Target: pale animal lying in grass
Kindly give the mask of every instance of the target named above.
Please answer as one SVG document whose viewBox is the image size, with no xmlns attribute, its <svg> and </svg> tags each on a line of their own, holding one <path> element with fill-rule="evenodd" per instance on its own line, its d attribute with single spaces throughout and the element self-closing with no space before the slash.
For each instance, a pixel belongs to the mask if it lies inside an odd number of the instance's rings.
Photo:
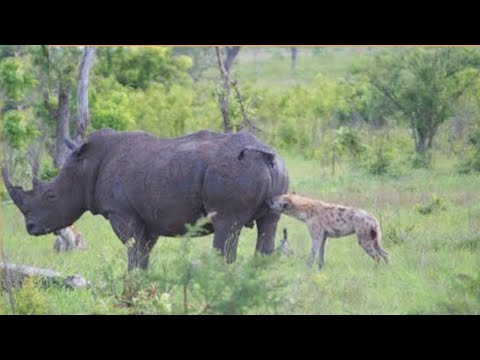
<svg viewBox="0 0 480 360">
<path fill-rule="evenodd" d="M 380 247 L 381 231 L 378 222 L 374 216 L 363 210 L 325 202 L 294 194 L 285 194 L 274 198 L 268 203 L 271 209 L 295 218 L 307 224 L 312 240 L 311 252 L 307 262 L 308 267 L 312 265 L 318 252 L 319 252 L 318 263 L 320 269 L 324 265 L 325 259 L 325 245 L 327 237 L 341 237 L 356 233 L 358 238 L 358 243 L 366 252 L 370 256 L 378 263 L 382 258 L 388 263 L 388 253 Z"/>
</svg>

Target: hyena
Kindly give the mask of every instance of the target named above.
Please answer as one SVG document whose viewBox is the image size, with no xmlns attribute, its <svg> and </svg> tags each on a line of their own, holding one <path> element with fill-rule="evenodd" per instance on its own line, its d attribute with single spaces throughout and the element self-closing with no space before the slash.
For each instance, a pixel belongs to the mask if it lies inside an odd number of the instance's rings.
<svg viewBox="0 0 480 360">
<path fill-rule="evenodd" d="M 312 240 L 312 245 L 310 255 L 307 262 L 307 266 L 312 266 L 317 253 L 319 252 L 319 256 L 318 260 L 319 268 L 323 267 L 325 260 L 325 245 L 327 237 L 341 237 L 356 233 L 358 238 L 358 243 L 366 252 L 370 256 L 378 263 L 383 258 L 388 264 L 388 253 L 380 247 L 381 233 L 379 224 L 376 218 L 372 215 L 363 210 L 325 202 L 290 193 L 275 197 L 268 204 L 271 209 L 295 218 L 307 224 Z"/>
</svg>

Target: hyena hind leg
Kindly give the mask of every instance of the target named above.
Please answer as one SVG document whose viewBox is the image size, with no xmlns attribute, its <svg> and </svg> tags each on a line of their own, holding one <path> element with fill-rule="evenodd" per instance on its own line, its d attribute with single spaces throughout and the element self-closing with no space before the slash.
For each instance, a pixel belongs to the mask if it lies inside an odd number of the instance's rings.
<svg viewBox="0 0 480 360">
<path fill-rule="evenodd" d="M 384 260 L 388 265 L 389 262 L 389 253 L 383 249 L 381 247 L 378 242 L 379 241 L 375 241 L 374 246 L 375 250 Z"/>
<path fill-rule="evenodd" d="M 378 264 L 382 257 L 376 250 L 375 247 L 375 243 L 368 235 L 362 234 L 358 234 L 358 240 L 359 244 L 366 253 L 375 260 L 376 263 Z"/>
</svg>

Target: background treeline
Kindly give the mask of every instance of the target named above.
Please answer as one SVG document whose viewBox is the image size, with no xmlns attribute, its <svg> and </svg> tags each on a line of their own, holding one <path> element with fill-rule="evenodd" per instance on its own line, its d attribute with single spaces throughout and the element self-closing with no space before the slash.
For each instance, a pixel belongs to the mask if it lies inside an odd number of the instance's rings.
<svg viewBox="0 0 480 360">
<path fill-rule="evenodd" d="M 480 170 L 479 129 L 480 53 L 478 48 L 454 47 L 333 48 L 323 47 L 238 47 L 236 55 L 230 59 L 224 50 L 231 76 L 237 80 L 249 118 L 261 130 L 258 135 L 277 148 L 320 160 L 324 164 L 348 161 L 373 173 L 387 173 L 405 165 L 429 167 L 434 149 L 450 157 L 458 159 L 458 171 Z M 90 120 L 87 132 L 107 127 L 119 130 L 141 129 L 163 137 L 173 137 L 205 128 L 223 131 L 217 94 L 222 91 L 214 49 L 210 47 L 102 47 L 97 49 L 89 80 L 89 98 Z M 75 129 L 77 78 L 83 49 L 79 47 L 0 46 L 0 96 L 3 149 L 7 162 L 20 179 L 28 179 L 29 157 L 41 155 L 40 178 L 47 179 L 55 174 L 55 159 L 62 155 L 62 143 L 58 144 L 59 124 L 67 122 L 67 131 L 73 135 Z M 234 126 L 241 123 L 242 116 L 238 102 L 233 96 L 230 101 L 229 114 Z"/>
</svg>

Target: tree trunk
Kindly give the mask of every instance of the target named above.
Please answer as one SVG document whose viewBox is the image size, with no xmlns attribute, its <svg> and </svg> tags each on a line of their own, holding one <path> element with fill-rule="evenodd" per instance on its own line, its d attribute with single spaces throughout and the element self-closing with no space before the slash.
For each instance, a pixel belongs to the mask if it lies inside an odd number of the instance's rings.
<svg viewBox="0 0 480 360">
<path fill-rule="evenodd" d="M 75 139 L 78 144 L 85 138 L 85 131 L 88 125 L 88 109 L 88 92 L 89 74 L 90 70 L 93 60 L 96 49 L 95 47 L 85 47 L 79 69 L 78 85 L 77 98 L 77 111 L 76 132 Z"/>
<path fill-rule="evenodd" d="M 89 74 L 96 48 L 92 47 L 85 47 L 79 67 L 77 98 L 77 111 L 75 141 L 79 144 L 85 137 L 85 133 L 88 123 L 88 92 Z M 69 137 L 70 116 L 69 109 L 69 99 L 68 92 L 60 85 L 59 96 L 59 115 L 57 123 L 57 139 L 56 137 L 57 150 L 55 160 L 55 166 L 58 168 L 62 167 L 70 150 L 64 145 L 64 139 Z M 72 226 L 60 230 L 59 235 L 56 239 L 53 246 L 56 251 L 68 251 L 74 249 L 84 249 L 86 246 L 84 237 Z"/>
<path fill-rule="evenodd" d="M 39 143 L 36 141 L 30 144 L 27 149 L 28 161 L 29 161 L 32 173 L 32 179 L 38 179 L 39 177 L 39 173 L 40 157 L 41 153 Z M 43 142 L 44 140 L 42 137 L 39 141 L 39 142 Z"/>
<path fill-rule="evenodd" d="M 224 67 L 227 72 L 229 73 L 234 60 L 238 54 L 240 50 L 241 47 L 239 46 L 234 46 L 232 47 L 225 47 L 227 54 L 225 59 L 223 62 Z"/>
<path fill-rule="evenodd" d="M 223 91 L 219 91 L 218 95 L 220 107 L 224 124 L 224 133 L 232 132 L 233 128 L 231 122 L 229 118 L 229 99 L 230 87 L 227 70 L 225 68 L 220 56 L 220 52 L 219 47 L 215 47 L 216 54 L 217 58 L 217 61 L 220 72 L 222 83 Z"/>
<path fill-rule="evenodd" d="M 426 146 L 426 134 L 422 132 L 418 132 L 417 130 L 417 138 L 416 151 L 419 155 L 423 155 L 425 154 Z"/>
<path fill-rule="evenodd" d="M 297 56 L 297 51 L 298 51 L 297 47 L 291 47 L 291 67 L 292 71 L 294 71 L 296 70 Z"/>
<path fill-rule="evenodd" d="M 69 106 L 69 94 L 68 90 L 64 84 L 59 84 L 58 105 L 58 112 L 56 132 L 56 146 L 54 162 L 54 166 L 57 168 L 61 168 L 63 165 L 69 152 L 69 150 L 64 143 L 64 139 L 69 136 L 70 111 Z"/>
<path fill-rule="evenodd" d="M 427 147 L 429 150 L 432 149 L 433 143 L 433 139 L 435 135 L 436 131 L 436 129 L 432 129 L 434 128 L 430 129 L 429 128 L 428 140 Z"/>
</svg>

